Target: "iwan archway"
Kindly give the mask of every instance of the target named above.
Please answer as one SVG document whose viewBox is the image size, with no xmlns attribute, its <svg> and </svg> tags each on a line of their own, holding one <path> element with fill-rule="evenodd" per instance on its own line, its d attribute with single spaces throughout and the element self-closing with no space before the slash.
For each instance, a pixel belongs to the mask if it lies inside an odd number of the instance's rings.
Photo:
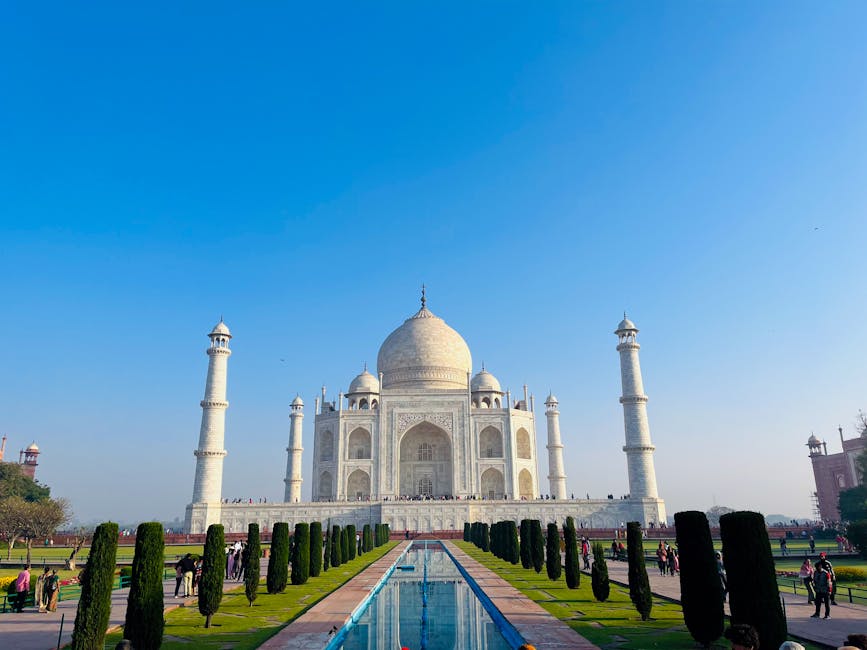
<svg viewBox="0 0 867 650">
<path fill-rule="evenodd" d="M 422 422 L 407 431 L 401 439 L 399 453 L 399 492 L 401 496 L 408 497 L 426 496 L 431 497 L 451 496 L 453 492 L 452 452 L 450 438 L 444 430 L 428 422 Z"/>
</svg>

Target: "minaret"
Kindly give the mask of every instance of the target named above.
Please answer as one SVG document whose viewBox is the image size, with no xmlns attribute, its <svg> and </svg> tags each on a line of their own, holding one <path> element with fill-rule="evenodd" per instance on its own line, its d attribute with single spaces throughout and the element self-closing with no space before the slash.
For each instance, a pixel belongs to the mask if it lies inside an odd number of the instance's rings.
<svg viewBox="0 0 867 650">
<path fill-rule="evenodd" d="M 231 351 L 228 346 L 231 337 L 230 330 L 221 319 L 208 336 L 211 342 L 207 351 L 209 362 L 204 399 L 200 403 L 203 410 L 198 448 L 194 453 L 197 459 L 192 504 L 209 503 L 220 504 L 221 498 L 223 461 L 227 453 L 224 447 L 225 423 L 225 412 L 229 405 L 226 399 L 227 364 Z M 219 523 L 219 514 L 215 521 L 207 521 L 205 528 L 211 523 Z"/>
<path fill-rule="evenodd" d="M 290 503 L 298 503 L 301 499 L 302 467 L 302 432 L 303 410 L 303 400 L 297 395 L 291 404 L 289 443 L 287 449 L 288 454 L 285 484 L 285 492 L 284 501 Z"/>
<path fill-rule="evenodd" d="M 549 473 L 548 477 L 550 494 L 557 499 L 566 499 L 566 477 L 564 469 L 563 451 L 559 423 L 558 399 L 550 393 L 545 402 L 546 410 L 548 442 L 547 446 L 549 459 Z"/>
<path fill-rule="evenodd" d="M 658 499 L 657 485 L 653 459 L 654 447 L 651 442 L 646 406 L 648 399 L 644 392 L 638 352 L 640 347 L 636 340 L 638 330 L 625 314 L 615 333 L 619 341 L 617 349 L 620 354 L 622 386 L 622 395 L 620 399 L 624 412 L 625 434 L 625 445 L 623 449 L 627 456 L 630 497 L 634 499 L 643 498 Z"/>
</svg>

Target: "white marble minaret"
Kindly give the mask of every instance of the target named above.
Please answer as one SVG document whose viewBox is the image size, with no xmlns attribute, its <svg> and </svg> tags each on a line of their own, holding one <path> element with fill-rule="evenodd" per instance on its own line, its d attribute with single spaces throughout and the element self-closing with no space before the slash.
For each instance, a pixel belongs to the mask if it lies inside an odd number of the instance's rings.
<svg viewBox="0 0 867 650">
<path fill-rule="evenodd" d="M 208 508 L 205 528 L 212 523 L 219 523 L 223 465 L 224 459 L 227 453 L 224 447 L 225 425 L 225 412 L 229 405 L 226 399 L 227 375 L 227 364 L 231 351 L 228 346 L 231 337 L 230 330 L 221 319 L 208 336 L 211 342 L 207 351 L 209 362 L 204 399 L 200 403 L 203 410 L 198 447 L 194 453 L 197 459 L 192 504 L 216 504 L 216 508 Z"/>
<path fill-rule="evenodd" d="M 549 472 L 548 476 L 550 493 L 555 499 L 566 499 L 566 477 L 564 468 L 563 451 L 559 423 L 559 413 L 557 397 L 550 393 L 545 402 L 546 410 L 548 442 L 547 446 L 549 458 Z"/>
<path fill-rule="evenodd" d="M 640 347 L 636 340 L 638 329 L 625 315 L 615 332 L 619 341 L 617 349 L 620 354 L 622 387 L 622 395 L 620 399 L 624 412 L 625 434 L 625 445 L 623 449 L 627 456 L 630 497 L 634 499 L 658 499 L 657 485 L 653 459 L 654 447 L 651 442 L 646 406 L 648 399 L 644 392 L 638 352 Z"/>
<path fill-rule="evenodd" d="M 287 449 L 288 456 L 285 482 L 285 492 L 284 501 L 290 503 L 298 503 L 301 499 L 302 469 L 302 432 L 303 410 L 303 400 L 297 395 L 291 404 L 289 443 Z"/>
</svg>

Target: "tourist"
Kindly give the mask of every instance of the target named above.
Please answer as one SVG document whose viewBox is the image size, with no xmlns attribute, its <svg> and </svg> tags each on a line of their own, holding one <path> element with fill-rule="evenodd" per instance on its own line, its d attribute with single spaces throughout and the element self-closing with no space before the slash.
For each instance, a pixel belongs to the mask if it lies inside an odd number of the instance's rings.
<svg viewBox="0 0 867 650">
<path fill-rule="evenodd" d="M 26 565 L 24 569 L 19 573 L 15 582 L 16 600 L 15 608 L 18 613 L 23 611 L 24 604 L 30 589 L 30 565 Z"/>
<path fill-rule="evenodd" d="M 831 580 L 830 601 L 832 605 L 837 605 L 835 599 L 837 584 L 836 576 L 831 562 L 827 559 L 827 555 L 825 552 L 821 552 L 819 562 L 829 573 Z"/>
<path fill-rule="evenodd" d="M 735 624 L 726 629 L 724 636 L 731 642 L 731 650 L 758 650 L 759 646 L 759 637 L 757 632 L 752 626 L 745 624 Z"/>
<path fill-rule="evenodd" d="M 810 617 L 817 618 L 820 616 L 820 609 L 823 602 L 825 606 L 825 619 L 829 618 L 830 614 L 830 598 L 832 587 L 832 579 L 830 573 L 821 560 L 816 563 L 813 577 L 813 581 L 815 593 L 815 613 Z"/>
<path fill-rule="evenodd" d="M 809 541 L 810 551 L 811 555 L 815 553 L 815 541 L 813 535 L 809 535 Z"/>
<path fill-rule="evenodd" d="M 667 555 L 668 559 L 668 567 L 669 575 L 674 575 L 679 572 L 679 560 L 677 550 L 670 547 Z"/>
<path fill-rule="evenodd" d="M 201 558 L 195 562 L 195 566 L 193 580 L 193 595 L 198 595 L 198 587 L 203 571 L 203 562 Z"/>
<path fill-rule="evenodd" d="M 52 570 L 51 575 L 46 579 L 45 588 L 45 598 L 47 603 L 46 607 L 48 612 L 56 612 L 59 598 L 59 577 L 56 570 Z"/>
<path fill-rule="evenodd" d="M 590 570 L 590 564 L 589 560 L 590 552 L 590 546 L 588 538 L 586 536 L 582 536 L 581 548 L 584 565 L 584 570 Z"/>
<path fill-rule="evenodd" d="M 660 575 L 666 575 L 667 563 L 667 554 L 663 543 L 661 540 L 656 551 L 658 567 L 659 569 Z"/>
<path fill-rule="evenodd" d="M 244 576 L 246 551 L 247 546 L 245 541 L 241 546 L 240 550 L 235 554 L 235 568 L 237 581 L 242 581 Z"/>
<path fill-rule="evenodd" d="M 46 611 L 45 606 L 45 582 L 49 575 L 50 571 L 48 567 L 44 567 L 44 573 L 40 575 L 37 579 L 35 588 L 34 605 L 38 607 L 38 612 L 43 613 Z"/>
<path fill-rule="evenodd" d="M 723 602 L 727 601 L 726 600 L 728 591 L 727 586 L 727 580 L 726 573 L 723 561 L 721 552 L 717 551 L 715 554 L 717 562 L 718 575 L 720 579 L 723 592 Z"/>
<path fill-rule="evenodd" d="M 611 546 L 612 554 L 612 560 L 617 560 L 617 539 L 615 538 L 612 542 Z"/>
<path fill-rule="evenodd" d="M 179 598 L 179 593 L 180 587 L 183 581 L 183 577 L 184 575 L 179 562 L 175 565 L 176 577 L 176 584 L 174 592 L 174 598 Z"/>
<path fill-rule="evenodd" d="M 779 539 L 779 543 L 781 551 L 781 555 L 785 558 L 788 554 L 787 545 L 787 541 L 785 537 L 786 536 L 784 536 Z"/>
<path fill-rule="evenodd" d="M 183 576 L 184 592 L 184 598 L 189 597 L 193 595 L 193 580 L 195 568 L 195 564 L 190 553 L 187 553 L 176 565 L 176 569 L 180 569 Z"/>
<path fill-rule="evenodd" d="M 799 572 L 799 578 L 802 579 L 804 585 L 807 591 L 808 599 L 808 604 L 812 604 L 814 602 L 813 581 L 813 576 L 814 570 L 809 558 L 807 556 L 804 560 Z"/>
<path fill-rule="evenodd" d="M 232 555 L 232 549 L 230 545 L 226 543 L 224 551 L 226 558 L 225 579 L 229 579 L 231 577 L 233 560 Z"/>
<path fill-rule="evenodd" d="M 846 640 L 847 645 L 858 650 L 867 650 L 867 634 L 849 634 Z"/>
<path fill-rule="evenodd" d="M 780 645 L 779 650 L 805 650 L 805 648 L 802 644 L 792 641 L 785 641 Z"/>
</svg>

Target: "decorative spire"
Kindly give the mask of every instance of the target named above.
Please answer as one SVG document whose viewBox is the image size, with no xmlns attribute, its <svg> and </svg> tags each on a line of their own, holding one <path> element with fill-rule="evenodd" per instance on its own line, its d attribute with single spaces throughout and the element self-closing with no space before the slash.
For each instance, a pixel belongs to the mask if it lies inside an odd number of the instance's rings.
<svg viewBox="0 0 867 650">
<path fill-rule="evenodd" d="M 422 309 L 425 309 L 426 305 L 426 288 L 424 283 L 422 286 L 421 301 L 421 305 Z"/>
<path fill-rule="evenodd" d="M 363 372 L 367 372 L 368 368 L 367 366 L 367 362 L 364 362 Z"/>
</svg>

